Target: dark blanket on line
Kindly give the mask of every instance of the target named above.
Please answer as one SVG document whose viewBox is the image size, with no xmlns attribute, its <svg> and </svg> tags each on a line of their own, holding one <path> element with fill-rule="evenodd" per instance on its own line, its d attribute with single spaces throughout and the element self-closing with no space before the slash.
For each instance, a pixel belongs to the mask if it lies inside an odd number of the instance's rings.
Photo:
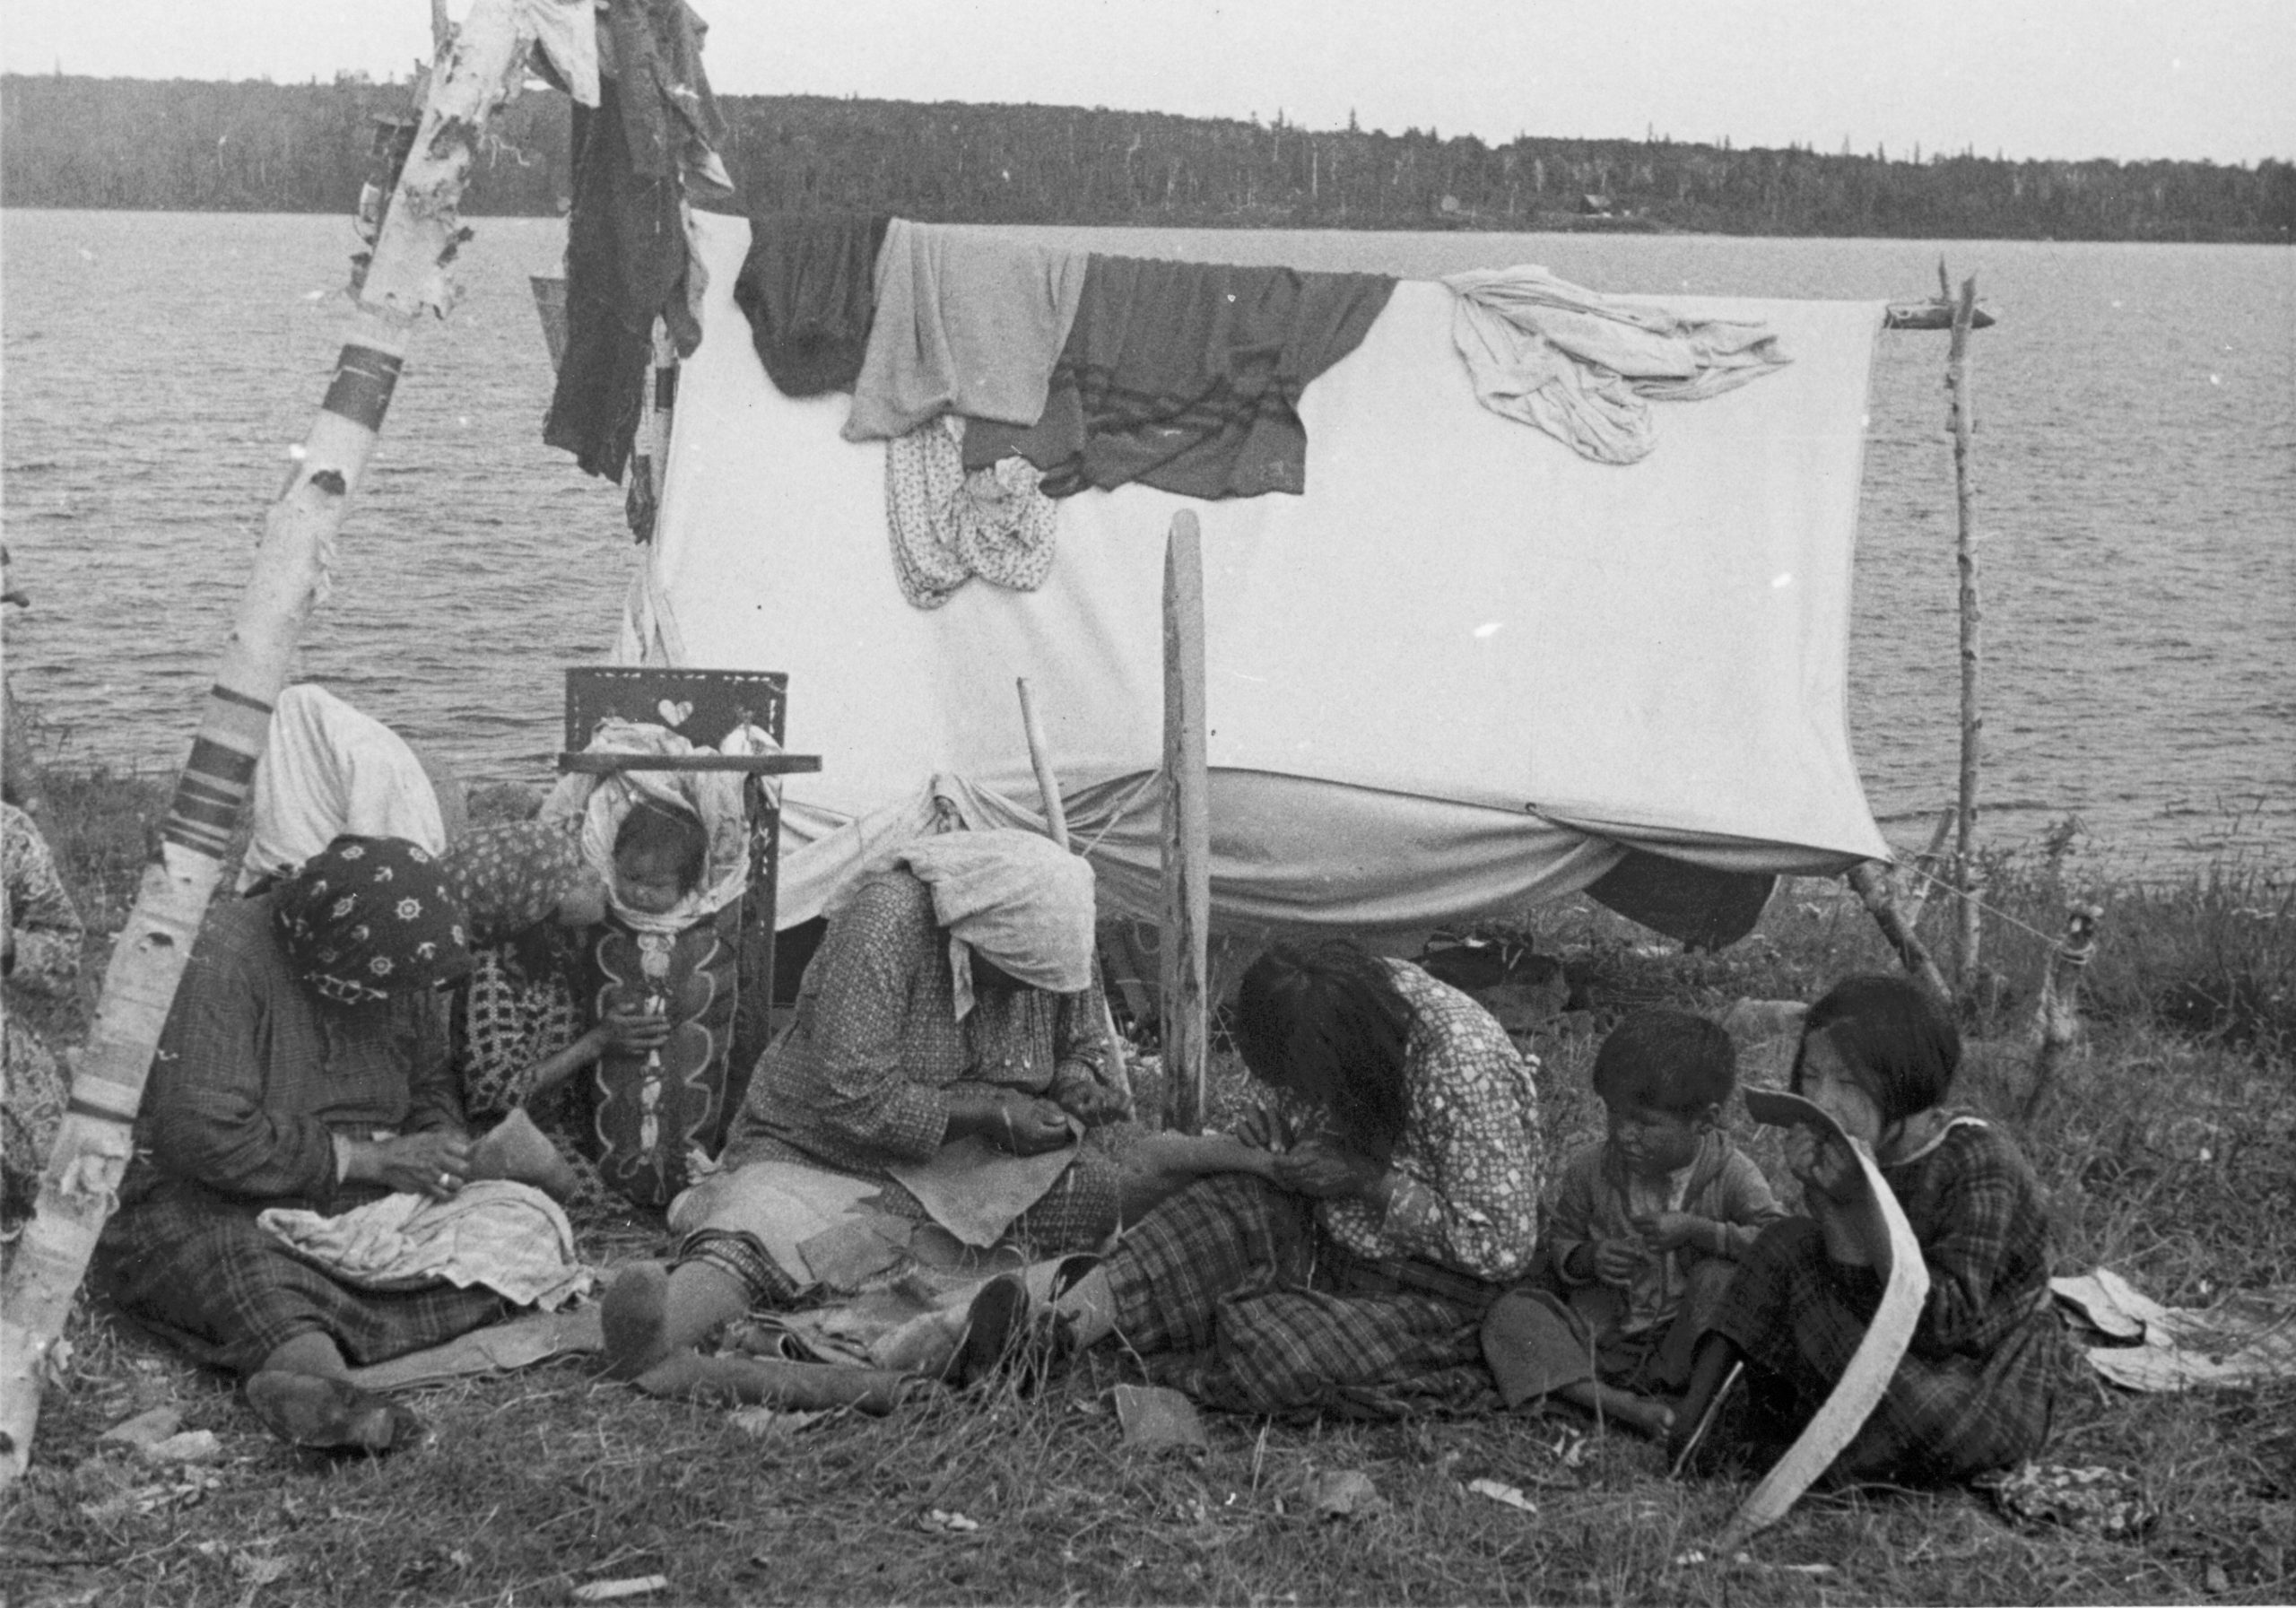
<svg viewBox="0 0 2296 1608">
<path fill-rule="evenodd" d="M 1089 260 L 1077 314 L 1054 373 L 1044 416 L 1027 430 L 979 420 L 967 422 L 966 467 L 984 467 L 1016 451 L 1045 471 L 1042 489 L 1052 497 L 1139 482 L 1174 493 L 1208 499 L 1304 491 L 1306 436 L 1296 408 L 1306 386 L 1356 348 L 1390 296 L 1395 281 L 1386 277 L 1094 256 Z"/>
<path fill-rule="evenodd" d="M 752 219 L 752 242 L 734 288 L 733 298 L 750 323 L 754 345 L 769 377 L 786 395 L 803 397 L 853 389 L 861 369 L 874 317 L 875 263 L 890 222 L 885 214 L 831 214 L 821 216 L 773 216 Z"/>
</svg>

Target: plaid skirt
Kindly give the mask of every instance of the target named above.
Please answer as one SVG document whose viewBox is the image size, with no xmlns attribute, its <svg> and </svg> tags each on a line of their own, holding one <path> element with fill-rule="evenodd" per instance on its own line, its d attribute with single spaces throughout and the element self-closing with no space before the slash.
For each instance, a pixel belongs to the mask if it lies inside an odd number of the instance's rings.
<svg viewBox="0 0 2296 1608">
<path fill-rule="evenodd" d="M 1387 1419 L 1427 1412 L 1488 1411 L 1500 1405 L 1479 1344 L 1483 1313 L 1498 1290 L 1439 1268 L 1369 1266 L 1328 1240 L 1315 1223 L 1312 1203 L 1245 1175 L 1222 1175 L 1198 1182 L 1160 1205 L 1126 1236 L 1104 1265 L 1114 1297 L 1118 1341 L 1151 1360 L 1151 1372 L 1209 1407 L 1296 1420 L 1325 1415 Z"/>
<path fill-rule="evenodd" d="M 256 1215 L 265 1207 L 300 1202 L 240 1202 L 182 1180 L 168 1180 L 146 1198 L 120 1211 L 105 1228 L 96 1261 L 99 1286 L 126 1314 L 163 1332 L 201 1360 L 245 1374 L 256 1371 L 273 1349 L 300 1334 L 315 1331 L 331 1334 L 352 1366 L 367 1366 L 434 1346 L 493 1322 L 513 1310 L 512 1304 L 492 1290 L 447 1285 L 396 1293 L 353 1289 L 295 1255 L 256 1224 Z"/>
<path fill-rule="evenodd" d="M 1910 1484 L 1952 1483 L 2022 1461 L 2039 1453 L 2048 1433 L 2063 1343 L 2062 1323 L 2047 1299 L 2023 1294 L 2033 1314 L 1988 1356 L 1925 1357 L 1909 1351 L 1900 1362 L 1881 1403 L 1827 1473 L 1830 1481 L 1885 1481 Z M 1741 1348 L 1751 1368 L 1769 1377 L 1753 1395 L 1792 1420 L 1755 1425 L 1766 1438 L 1789 1439 L 1818 1407 L 1842 1375 L 1870 1320 L 1874 1301 L 1853 1304 L 1829 1271 L 1822 1230 L 1810 1219 L 1791 1219 L 1766 1230 L 1740 1266 L 1712 1326 Z"/>
</svg>

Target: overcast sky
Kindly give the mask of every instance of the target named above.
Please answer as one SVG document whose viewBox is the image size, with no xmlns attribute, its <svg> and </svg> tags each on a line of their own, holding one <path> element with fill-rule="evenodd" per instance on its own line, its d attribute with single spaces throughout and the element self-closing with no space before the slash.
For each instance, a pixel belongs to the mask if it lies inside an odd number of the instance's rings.
<svg viewBox="0 0 2296 1608">
<path fill-rule="evenodd" d="M 719 91 L 1066 104 L 1290 120 L 1310 127 L 1435 128 L 1446 135 L 1642 137 L 1855 150 L 1974 149 L 2017 157 L 2207 158 L 2232 163 L 2296 153 L 2296 0 L 696 0 L 712 26 L 707 65 Z M 399 76 L 429 50 L 427 0 L 7 0 L 0 7 L 0 63 L 9 71 L 300 82 L 350 70 Z"/>
</svg>

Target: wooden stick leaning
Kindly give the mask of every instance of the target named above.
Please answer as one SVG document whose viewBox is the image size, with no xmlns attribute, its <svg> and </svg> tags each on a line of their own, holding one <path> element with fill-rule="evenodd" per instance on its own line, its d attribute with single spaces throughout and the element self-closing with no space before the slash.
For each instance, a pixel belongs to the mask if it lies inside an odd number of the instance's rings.
<svg viewBox="0 0 2296 1608">
<path fill-rule="evenodd" d="M 1174 515 L 1168 537 L 1163 595 L 1164 724 L 1162 830 L 1163 910 L 1160 945 L 1163 1066 L 1167 1093 L 1166 1125 L 1185 1134 L 1201 1133 L 1205 1108 L 1208 1047 L 1209 835 L 1205 626 L 1200 533 L 1196 514 L 1184 508 Z"/>
<path fill-rule="evenodd" d="M 2020 1121 L 2031 1122 L 2054 1083 L 2059 1065 L 2077 1039 L 2079 1030 L 2078 998 L 2083 977 L 2094 952 L 2102 908 L 2094 904 L 2077 901 L 2067 909 L 2066 931 L 2046 960 L 2036 1010 L 2039 1037 L 2029 1088 L 2019 1109 Z"/>
<path fill-rule="evenodd" d="M 1028 678 L 1021 677 L 1015 680 L 1025 735 L 1046 814 L 1048 836 L 1065 851 L 1072 847 L 1064 806 L 1042 726 L 1033 704 Z M 1109 1072 L 1130 1115 L 1135 1101 L 1124 1041 L 1114 1021 L 1096 944 L 1091 960 L 1091 993 L 1097 1005 L 1098 1025 Z"/>
<path fill-rule="evenodd" d="M 90 1039 L 74 1068 L 70 1103 L 0 1299 L 0 1491 L 11 1487 L 28 1464 L 47 1368 L 126 1170 L 149 1066 L 267 741 L 269 717 L 307 616 L 328 591 L 337 535 L 367 465 L 418 318 L 443 315 L 455 300 L 448 267 L 465 235 L 456 213 L 478 143 L 492 114 L 519 86 L 532 35 L 518 0 L 478 0 L 436 62 L 420 130 L 393 198 L 330 385 L 286 486 L 268 511 L 261 545 L 151 865 L 109 960 Z"/>
<path fill-rule="evenodd" d="M 1972 458 L 1973 428 L 1968 368 L 1970 335 L 1975 319 L 1976 279 L 1964 279 L 1954 310 L 1947 363 L 1948 426 L 1952 434 L 1956 491 L 1959 588 L 1961 735 L 1957 808 L 1956 859 L 1961 917 L 1957 978 L 1964 998 L 1975 989 L 1980 959 L 1980 912 L 1977 894 L 1977 843 L 1978 793 L 1982 746 L 1982 721 L 1979 700 L 1982 642 Z M 1940 261 L 1941 286 L 1945 273 Z"/>
<path fill-rule="evenodd" d="M 1864 861 L 1852 867 L 1844 876 L 1886 939 L 1892 943 L 1906 969 L 1929 991 L 1941 1004 L 1951 1007 L 1953 996 L 1935 960 L 1915 933 L 1912 923 L 1899 912 L 1887 871 L 1880 861 Z"/>
<path fill-rule="evenodd" d="M 1881 1301 L 1840 1379 L 1796 1439 L 1744 1500 L 1716 1542 L 1716 1552 L 1725 1558 L 1761 1530 L 1778 1521 L 1852 1440 L 1883 1397 L 1908 1348 L 1930 1286 L 1926 1266 L 1909 1224 L 1868 1149 L 1854 1141 L 1822 1108 L 1799 1096 L 1776 1090 L 1748 1089 L 1744 1096 L 1749 1115 L 1770 1126 L 1808 1126 L 1846 1145 L 1857 1159 L 1874 1210 L 1867 1222 L 1867 1239 L 1884 1284 Z"/>
</svg>

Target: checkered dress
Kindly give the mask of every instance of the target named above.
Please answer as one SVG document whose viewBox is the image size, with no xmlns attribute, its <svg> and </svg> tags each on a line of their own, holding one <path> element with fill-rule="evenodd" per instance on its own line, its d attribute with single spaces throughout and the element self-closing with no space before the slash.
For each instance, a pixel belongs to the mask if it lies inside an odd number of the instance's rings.
<svg viewBox="0 0 2296 1608">
<path fill-rule="evenodd" d="M 1203 1403 L 1230 1410 L 1267 1414 L 1394 1417 L 1435 1410 L 1480 1410 L 1498 1404 L 1478 1338 L 1484 1308 L 1533 1256 L 1545 1159 L 1532 1063 L 1519 1054 L 1488 1012 L 1413 965 L 1390 962 L 1415 1016 L 1405 1050 L 1406 1121 L 1389 1166 L 1396 1187 L 1384 1213 L 1359 1202 L 1306 1201 L 1241 1175 L 1205 1179 L 1160 1206 L 1127 1234 L 1108 1263 L 1122 1338 L 1143 1354 L 1168 1353 L 1161 1371 Z"/>
<path fill-rule="evenodd" d="M 1999 1129 L 1972 1118 L 1961 1118 L 1924 1152 L 1883 1170 L 1923 1250 L 1932 1285 L 1912 1341 L 1880 1405 L 1830 1472 L 1837 1479 L 1948 1483 L 2020 1462 L 2039 1451 L 2049 1428 L 2064 1333 L 2048 1292 L 2049 1230 L 2040 1187 L 2015 1145 Z M 1881 1282 L 1872 1270 L 1833 1264 L 1814 1221 L 1797 1217 L 1766 1230 L 1739 1269 L 1713 1327 L 1734 1341 L 1775 1388 L 1761 1393 L 1806 1419 L 1839 1380 L 1880 1300 Z"/>
</svg>

